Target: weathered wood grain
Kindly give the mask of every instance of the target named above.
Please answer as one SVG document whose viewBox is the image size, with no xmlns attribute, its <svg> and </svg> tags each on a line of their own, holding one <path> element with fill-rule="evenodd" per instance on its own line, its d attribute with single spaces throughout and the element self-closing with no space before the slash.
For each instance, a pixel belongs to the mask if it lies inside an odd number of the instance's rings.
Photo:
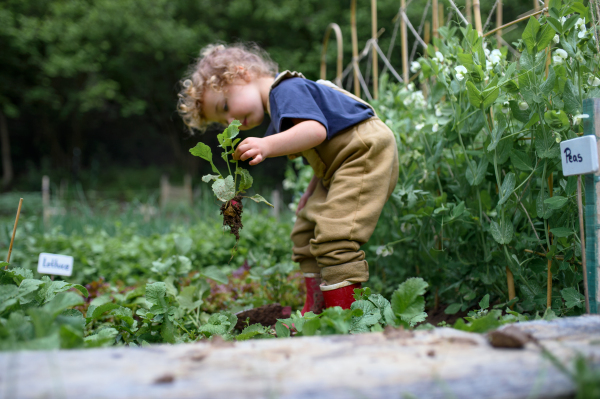
<svg viewBox="0 0 600 399">
<path fill-rule="evenodd" d="M 552 366 L 535 344 L 529 343 L 522 349 L 494 349 L 489 345 L 485 336 L 444 328 L 431 331 L 380 333 L 358 335 L 262 340 L 231 343 L 203 343 L 145 348 L 118 348 L 64 351 L 0 353 L 0 397 L 5 398 L 257 398 L 450 398 L 560 398 L 573 396 L 574 388 L 569 379 Z M 562 361 L 570 366 L 574 355 L 581 353 L 589 357 L 600 367 L 600 316 L 584 316 L 545 322 L 540 321 L 515 324 L 518 328 L 530 334 Z"/>
</svg>

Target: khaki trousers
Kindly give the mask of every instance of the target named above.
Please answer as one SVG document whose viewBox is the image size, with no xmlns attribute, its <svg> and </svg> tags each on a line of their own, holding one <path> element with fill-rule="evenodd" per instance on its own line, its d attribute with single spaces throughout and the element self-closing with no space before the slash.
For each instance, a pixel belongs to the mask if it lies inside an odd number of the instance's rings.
<svg viewBox="0 0 600 399">
<path fill-rule="evenodd" d="M 320 273 L 325 285 L 331 285 L 343 282 L 354 283 L 367 281 L 369 276 L 368 267 L 364 252 L 359 248 L 368 241 L 374 230 L 384 205 L 390 196 L 397 182 L 399 172 L 397 146 L 393 133 L 378 117 L 372 117 L 340 133 L 316 147 L 302 153 L 315 171 L 315 175 L 321 179 L 305 206 L 299 213 L 291 235 L 293 243 L 293 261 L 298 262 L 303 273 Z"/>
</svg>

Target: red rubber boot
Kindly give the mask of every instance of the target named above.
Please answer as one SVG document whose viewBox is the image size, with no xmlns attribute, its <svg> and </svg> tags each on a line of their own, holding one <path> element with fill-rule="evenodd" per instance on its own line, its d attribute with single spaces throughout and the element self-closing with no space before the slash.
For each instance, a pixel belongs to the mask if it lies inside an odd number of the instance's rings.
<svg viewBox="0 0 600 399">
<path fill-rule="evenodd" d="M 307 312 L 311 311 L 316 314 L 320 314 L 324 308 L 324 303 L 323 294 L 320 288 L 321 278 L 319 274 L 315 273 L 306 273 L 304 274 L 307 293 L 305 304 L 301 312 L 302 316 Z"/>
<path fill-rule="evenodd" d="M 361 288 L 361 283 L 355 283 L 343 282 L 341 283 L 328 286 L 322 285 L 320 286 L 325 302 L 325 307 L 328 308 L 336 306 L 340 306 L 344 309 L 350 309 L 351 304 L 356 300 L 353 298 L 354 289 Z"/>
</svg>

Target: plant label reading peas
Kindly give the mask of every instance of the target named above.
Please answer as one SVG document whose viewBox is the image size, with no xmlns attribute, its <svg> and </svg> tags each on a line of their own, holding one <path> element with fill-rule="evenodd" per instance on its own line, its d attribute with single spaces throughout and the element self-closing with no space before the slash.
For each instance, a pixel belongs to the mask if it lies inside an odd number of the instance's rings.
<svg viewBox="0 0 600 399">
<path fill-rule="evenodd" d="M 560 144 L 563 173 L 565 176 L 586 174 L 594 173 L 599 170 L 598 151 L 596 137 L 591 135 L 581 137 L 561 142 Z"/>
<path fill-rule="evenodd" d="M 38 263 L 38 273 L 45 274 L 59 275 L 68 276 L 72 276 L 73 266 L 73 257 L 64 255 L 45 253 L 40 253 Z"/>
</svg>

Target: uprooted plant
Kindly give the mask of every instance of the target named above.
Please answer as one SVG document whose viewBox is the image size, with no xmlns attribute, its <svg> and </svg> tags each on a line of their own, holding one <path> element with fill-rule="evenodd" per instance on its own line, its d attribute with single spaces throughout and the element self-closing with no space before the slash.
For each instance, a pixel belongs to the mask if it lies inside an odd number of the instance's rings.
<svg viewBox="0 0 600 399">
<path fill-rule="evenodd" d="M 213 181 L 212 189 L 216 197 L 223 202 L 220 209 L 223 220 L 224 231 L 228 231 L 236 237 L 236 241 L 239 240 L 239 231 L 243 226 L 241 217 L 243 210 L 242 198 L 248 198 L 256 202 L 263 202 L 271 206 L 273 206 L 260 195 L 256 194 L 253 196 L 241 196 L 245 191 L 251 187 L 253 183 L 253 179 L 248 170 L 243 168 L 238 165 L 238 160 L 228 158 L 235 152 L 235 148 L 241 139 L 237 137 L 239 133 L 239 127 L 241 124 L 238 120 L 234 120 L 222 133 L 217 135 L 219 145 L 223 150 L 221 156 L 227 164 L 229 174 L 225 177 L 221 174 L 213 162 L 212 157 L 212 152 L 209 146 L 200 142 L 194 147 L 190 149 L 190 153 L 207 161 L 211 164 L 212 170 L 215 174 L 209 174 L 202 177 L 202 180 L 207 183 Z M 235 164 L 235 168 L 232 174 L 231 164 Z"/>
</svg>

